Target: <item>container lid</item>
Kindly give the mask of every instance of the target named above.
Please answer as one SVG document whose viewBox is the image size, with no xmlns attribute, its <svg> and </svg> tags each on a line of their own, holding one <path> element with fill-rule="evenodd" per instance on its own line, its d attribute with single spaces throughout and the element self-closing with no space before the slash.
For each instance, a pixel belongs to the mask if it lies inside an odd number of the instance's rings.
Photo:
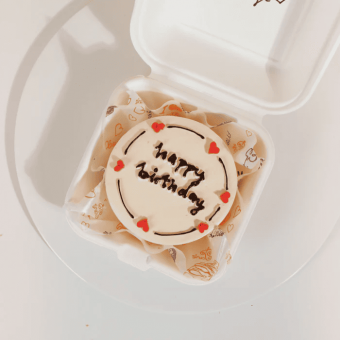
<svg viewBox="0 0 340 340">
<path fill-rule="evenodd" d="M 137 0 L 131 23 L 131 35 L 134 46 L 145 62 L 149 64 L 155 76 L 180 84 L 223 101 L 234 107 L 258 115 L 288 113 L 303 105 L 311 95 L 330 61 L 338 45 L 340 28 L 339 22 L 340 8 L 340 0 L 227 0 Z"/>
</svg>

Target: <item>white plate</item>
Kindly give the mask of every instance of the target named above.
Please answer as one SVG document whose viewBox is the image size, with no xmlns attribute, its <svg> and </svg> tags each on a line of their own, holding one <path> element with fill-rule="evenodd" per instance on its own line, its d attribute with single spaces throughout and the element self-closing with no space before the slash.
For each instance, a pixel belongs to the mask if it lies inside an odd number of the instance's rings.
<svg viewBox="0 0 340 340">
<path fill-rule="evenodd" d="M 30 72 L 19 106 L 15 134 L 15 151 L 17 172 L 23 196 L 32 219 L 45 240 L 60 259 L 76 274 L 94 287 L 125 303 L 147 309 L 174 312 L 206 312 L 228 308 L 247 301 L 276 287 L 292 276 L 315 254 L 331 231 L 339 216 L 340 194 L 340 182 L 336 176 L 340 167 L 340 154 L 334 146 L 340 145 L 340 135 L 336 131 L 340 124 L 339 105 L 336 101 L 336 92 L 332 89 L 323 96 L 323 89 L 337 81 L 329 70 L 311 102 L 299 111 L 289 115 L 266 118 L 265 123 L 276 145 L 276 163 L 235 258 L 225 276 L 213 284 L 201 287 L 186 286 L 152 270 L 142 272 L 119 261 L 114 252 L 91 243 L 77 236 L 68 225 L 62 211 L 64 197 L 90 137 L 110 94 L 121 81 L 141 73 L 148 74 L 148 69 L 133 49 L 129 36 L 129 24 L 132 2 L 126 2 L 98 0 L 76 13 L 49 41 Z M 47 38 L 51 33 L 51 25 L 40 36 Z M 39 50 L 40 46 L 37 42 L 33 47 Z M 26 59 L 34 55 L 31 50 Z M 322 119 L 319 112 L 324 109 Z"/>
</svg>

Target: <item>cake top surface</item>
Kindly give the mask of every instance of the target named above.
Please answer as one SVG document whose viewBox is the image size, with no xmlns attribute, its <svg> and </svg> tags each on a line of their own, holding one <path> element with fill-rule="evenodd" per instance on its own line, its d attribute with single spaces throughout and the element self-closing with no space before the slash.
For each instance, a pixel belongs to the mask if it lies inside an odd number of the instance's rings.
<svg viewBox="0 0 340 340">
<path fill-rule="evenodd" d="M 237 189 L 237 176 L 234 160 L 225 142 L 207 126 L 190 119 L 171 116 L 162 116 L 144 121 L 127 131 L 113 149 L 109 159 L 105 175 L 105 181 L 107 194 L 111 207 L 121 222 L 136 236 L 147 241 L 164 245 L 176 245 L 188 243 L 199 239 L 210 233 L 227 215 L 234 201 Z"/>
</svg>

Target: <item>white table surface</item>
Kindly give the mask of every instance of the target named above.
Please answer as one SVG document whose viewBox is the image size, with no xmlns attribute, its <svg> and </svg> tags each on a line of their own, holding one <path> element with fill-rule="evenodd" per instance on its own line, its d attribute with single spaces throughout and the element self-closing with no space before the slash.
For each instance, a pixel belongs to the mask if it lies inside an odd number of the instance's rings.
<svg viewBox="0 0 340 340">
<path fill-rule="evenodd" d="M 12 130 L 15 123 L 13 117 L 25 79 L 25 67 L 29 70 L 30 59 L 26 60 L 26 66 L 21 63 L 33 41 L 47 24 L 66 6 L 77 6 L 85 1 L 55 0 L 7 1 L 1 0 L 2 10 L 0 14 L 0 92 L 1 146 L 0 150 L 1 168 L 0 186 L 1 190 L 0 259 L 0 339 L 31 339 L 38 340 L 73 339 L 212 339 L 330 339 L 340 339 L 340 221 L 336 226 L 330 237 L 308 265 L 286 283 L 266 295 L 229 310 L 209 314 L 181 316 L 152 313 L 132 308 L 109 298 L 90 287 L 68 269 L 54 254 L 42 240 L 22 209 L 11 180 L 9 169 L 13 169 L 13 156 L 11 152 L 12 136 L 4 132 Z M 312 99 L 307 105 L 317 105 L 322 109 L 323 105 L 340 113 L 339 93 L 340 89 L 340 51 L 338 51 Z M 125 0 L 124 5 L 116 0 L 110 0 L 116 2 L 123 15 L 130 15 L 134 1 Z M 122 80 L 130 75 L 123 69 Z M 148 68 L 142 68 L 139 73 L 146 73 Z M 19 69 L 22 78 L 15 77 Z M 274 117 L 279 121 L 285 117 Z M 55 29 L 52 24 L 51 33 Z"/>
</svg>

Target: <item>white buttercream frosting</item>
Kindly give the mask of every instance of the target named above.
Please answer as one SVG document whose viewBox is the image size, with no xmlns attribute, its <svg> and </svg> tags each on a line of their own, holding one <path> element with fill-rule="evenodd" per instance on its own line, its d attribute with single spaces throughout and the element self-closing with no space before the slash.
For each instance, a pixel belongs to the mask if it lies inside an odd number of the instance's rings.
<svg viewBox="0 0 340 340">
<path fill-rule="evenodd" d="M 163 116 L 144 121 L 131 128 L 118 142 L 113 149 L 109 159 L 105 175 L 106 190 L 111 207 L 121 222 L 135 235 L 150 242 L 166 245 L 175 245 L 184 244 L 197 240 L 211 232 L 225 217 L 231 208 L 236 195 L 237 187 L 237 175 L 234 160 L 225 142 L 207 126 L 190 119 L 171 116 Z M 230 196 L 227 203 L 223 202 L 220 196 L 227 192 L 226 196 Z M 189 185 L 198 180 L 199 184 L 191 187 L 189 191 L 185 192 Z M 217 152 L 215 146 L 219 149 L 218 153 L 209 153 L 209 150 Z M 169 176 L 160 180 L 165 174 Z M 120 163 L 125 165 L 119 169 Z M 158 124 L 159 131 L 154 123 Z M 181 161 L 183 166 L 179 167 Z"/>
</svg>

